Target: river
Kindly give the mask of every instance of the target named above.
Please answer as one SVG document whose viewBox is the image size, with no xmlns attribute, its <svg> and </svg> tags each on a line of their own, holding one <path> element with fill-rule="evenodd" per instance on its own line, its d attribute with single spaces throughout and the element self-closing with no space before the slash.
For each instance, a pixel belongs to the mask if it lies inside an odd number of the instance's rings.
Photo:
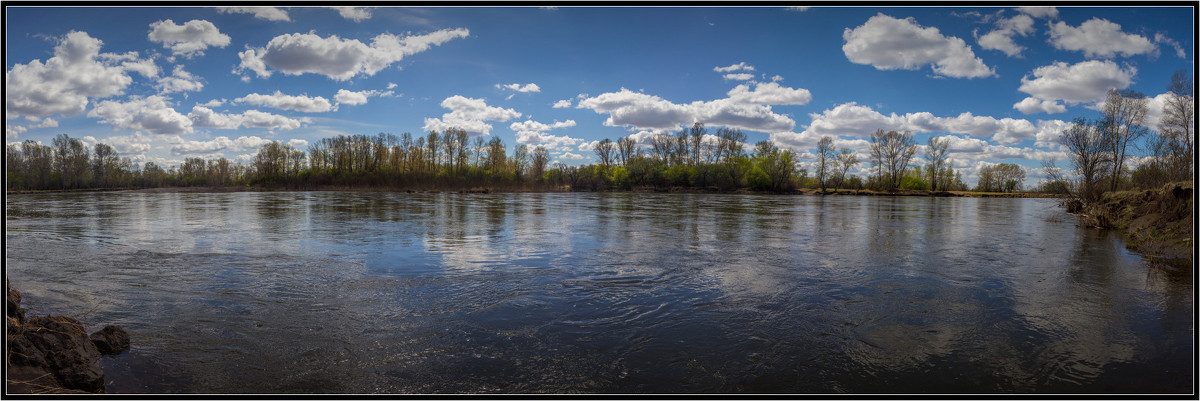
<svg viewBox="0 0 1200 401">
<path fill-rule="evenodd" d="M 1190 270 L 1160 266 L 1125 249 L 1118 234 L 1080 226 L 1050 199 L 590 193 L 500 194 L 305 192 L 164 193 L 14 194 L 6 199 L 5 271 L 33 313 L 77 315 L 93 331 L 107 324 L 123 325 L 132 335 L 132 350 L 102 359 L 109 393 L 872 393 L 1192 393 L 1194 384 L 1194 280 Z"/>
</svg>

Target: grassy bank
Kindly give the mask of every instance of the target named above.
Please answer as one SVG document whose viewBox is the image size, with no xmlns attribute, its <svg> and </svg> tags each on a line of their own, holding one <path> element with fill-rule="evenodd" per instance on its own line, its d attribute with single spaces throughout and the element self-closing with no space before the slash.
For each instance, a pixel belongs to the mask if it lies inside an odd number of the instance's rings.
<svg viewBox="0 0 1200 401">
<path fill-rule="evenodd" d="M 1152 257 L 1191 263 L 1194 259 L 1193 248 L 1194 242 L 1193 219 L 1194 197 L 1193 181 L 1171 183 L 1156 189 L 1104 193 L 1100 200 L 1085 206 L 1082 211 L 1086 224 L 1095 227 L 1120 230 L 1127 239 L 1127 248 Z"/>
</svg>

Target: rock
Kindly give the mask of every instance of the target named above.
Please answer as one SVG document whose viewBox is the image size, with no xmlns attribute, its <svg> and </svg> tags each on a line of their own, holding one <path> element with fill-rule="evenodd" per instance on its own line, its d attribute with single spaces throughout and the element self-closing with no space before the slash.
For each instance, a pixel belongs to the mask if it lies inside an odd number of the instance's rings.
<svg viewBox="0 0 1200 401">
<path fill-rule="evenodd" d="M 107 355 L 115 355 L 130 349 L 130 338 L 128 332 L 122 327 L 113 325 L 109 325 L 90 335 L 90 338 L 100 353 Z"/>
<path fill-rule="evenodd" d="M 103 392 L 104 388 L 103 372 L 99 366 L 100 352 L 84 330 L 82 324 L 73 318 L 60 316 L 32 317 L 21 327 L 19 334 L 8 334 L 8 365 L 15 367 L 31 367 L 31 372 L 41 368 L 52 375 L 62 389 L 92 392 Z"/>
<path fill-rule="evenodd" d="M 20 306 L 21 296 L 20 292 L 12 288 L 10 283 L 7 279 L 5 280 L 7 293 L 6 296 L 6 317 L 16 319 L 18 323 L 23 323 L 25 312 Z"/>
</svg>

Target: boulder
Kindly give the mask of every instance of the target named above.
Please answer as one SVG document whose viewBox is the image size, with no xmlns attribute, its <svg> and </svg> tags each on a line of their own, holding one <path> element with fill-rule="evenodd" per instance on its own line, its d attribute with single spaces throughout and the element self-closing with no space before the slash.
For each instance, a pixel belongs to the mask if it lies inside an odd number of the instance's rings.
<svg viewBox="0 0 1200 401">
<path fill-rule="evenodd" d="M 51 375 L 62 389 L 92 392 L 104 392 L 103 372 L 99 364 L 101 354 L 84 330 L 82 324 L 73 318 L 61 316 L 33 317 L 18 329 L 19 333 L 10 332 L 8 336 L 8 363 L 10 367 L 31 367 L 30 371 L 43 370 Z"/>
<path fill-rule="evenodd" d="M 100 353 L 106 355 L 115 355 L 130 349 L 130 338 L 128 332 L 122 327 L 113 325 L 109 325 L 90 335 L 90 338 Z"/>
</svg>

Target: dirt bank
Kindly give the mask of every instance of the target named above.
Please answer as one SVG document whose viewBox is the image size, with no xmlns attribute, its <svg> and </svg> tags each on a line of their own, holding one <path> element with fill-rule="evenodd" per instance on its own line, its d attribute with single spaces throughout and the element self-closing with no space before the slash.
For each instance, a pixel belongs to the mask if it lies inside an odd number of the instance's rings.
<svg viewBox="0 0 1200 401">
<path fill-rule="evenodd" d="M 1120 230 L 1128 239 L 1127 248 L 1152 257 L 1185 261 L 1190 265 L 1194 259 L 1193 248 L 1194 241 L 1193 222 L 1194 195 L 1193 182 L 1179 182 L 1169 184 L 1157 189 L 1105 193 L 1099 201 L 1083 206 L 1081 211 L 1085 224 L 1095 227 Z"/>
<path fill-rule="evenodd" d="M 129 349 L 130 343 L 128 333 L 118 326 L 107 326 L 89 336 L 80 322 L 72 317 L 60 316 L 44 316 L 26 317 L 26 311 L 20 306 L 21 294 L 6 280 L 6 362 L 7 366 L 6 393 L 44 394 L 104 393 L 104 374 L 99 364 L 101 354 L 116 354 Z"/>
</svg>

